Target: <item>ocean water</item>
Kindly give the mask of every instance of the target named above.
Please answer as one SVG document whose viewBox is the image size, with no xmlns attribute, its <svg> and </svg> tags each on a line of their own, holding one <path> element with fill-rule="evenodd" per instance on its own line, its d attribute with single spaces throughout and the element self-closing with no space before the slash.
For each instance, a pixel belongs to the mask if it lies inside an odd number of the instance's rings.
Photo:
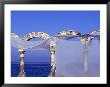
<svg viewBox="0 0 110 87">
<path fill-rule="evenodd" d="M 93 64 L 89 63 L 88 70 L 88 71 L 85 76 L 84 71 L 84 69 L 83 64 L 79 63 L 81 64 L 76 63 L 78 64 L 66 64 L 62 66 L 62 64 L 56 68 L 56 77 L 84 77 L 82 76 L 91 77 L 99 77 L 100 75 L 100 66 L 99 64 L 91 63 Z M 42 63 L 38 64 L 32 63 L 31 64 L 25 63 L 25 64 L 24 68 L 26 73 L 26 77 L 48 77 L 48 76 L 50 72 L 50 68 L 51 70 L 50 64 L 43 64 L 45 63 L 41 64 Z M 20 71 L 20 68 L 19 63 L 12 63 L 11 66 L 11 77 L 17 77 Z"/>
<path fill-rule="evenodd" d="M 51 67 L 50 68 L 50 64 L 46 64 L 42 63 L 41 64 L 29 63 L 25 63 L 24 68 L 26 73 L 26 77 L 48 77 L 48 75 L 50 71 Z M 11 66 L 11 77 L 17 77 L 19 73 L 20 69 L 19 63 L 12 63 Z"/>
</svg>

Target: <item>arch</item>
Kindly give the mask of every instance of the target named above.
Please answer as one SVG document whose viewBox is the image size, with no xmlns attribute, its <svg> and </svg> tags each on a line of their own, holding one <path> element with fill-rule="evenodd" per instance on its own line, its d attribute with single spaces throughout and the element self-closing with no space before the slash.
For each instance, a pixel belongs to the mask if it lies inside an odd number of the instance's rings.
<svg viewBox="0 0 110 87">
<path fill-rule="evenodd" d="M 11 32 L 11 37 L 18 38 L 20 38 L 18 34 L 17 36 L 17 34 L 13 32 L 12 34 Z"/>
<path fill-rule="evenodd" d="M 100 30 L 96 30 L 88 34 L 83 35 L 79 35 L 81 36 L 79 37 L 81 42 L 83 43 L 85 41 L 88 43 L 95 38 L 98 38 L 100 41 Z"/>
<path fill-rule="evenodd" d="M 81 35 L 78 31 L 72 30 L 67 30 L 57 33 L 57 36 L 66 35 Z"/>
<path fill-rule="evenodd" d="M 40 37 L 44 39 L 47 39 L 51 37 L 46 33 L 42 32 L 32 32 L 30 33 L 25 36 L 24 37 L 23 39 L 27 41 L 31 40 L 33 38 Z"/>
<path fill-rule="evenodd" d="M 73 30 L 64 30 L 66 31 L 58 32 L 56 36 L 56 37 L 60 39 L 67 39 L 65 40 L 76 37 L 81 35 L 82 34 L 77 31 Z"/>
<path fill-rule="evenodd" d="M 11 33 L 11 35 L 18 37 L 19 36 L 15 33 Z"/>
<path fill-rule="evenodd" d="M 91 31 L 90 35 L 100 35 L 100 30 L 96 30 L 92 32 Z"/>
<path fill-rule="evenodd" d="M 96 30 L 94 31 L 89 34 L 91 37 L 92 38 L 98 38 L 100 41 L 100 30 Z"/>
<path fill-rule="evenodd" d="M 55 51 L 56 39 L 53 37 L 51 37 L 50 43 L 50 47 L 49 51 L 50 49 L 51 59 L 51 70 L 49 74 L 49 76 L 54 77 L 55 75 L 56 64 L 55 61 Z M 50 37 L 47 33 L 39 32 L 32 32 L 30 33 L 25 36 L 24 37 L 23 39 L 27 41 L 28 41 L 34 38 L 39 37 L 43 38 L 44 39 L 49 39 Z"/>
</svg>

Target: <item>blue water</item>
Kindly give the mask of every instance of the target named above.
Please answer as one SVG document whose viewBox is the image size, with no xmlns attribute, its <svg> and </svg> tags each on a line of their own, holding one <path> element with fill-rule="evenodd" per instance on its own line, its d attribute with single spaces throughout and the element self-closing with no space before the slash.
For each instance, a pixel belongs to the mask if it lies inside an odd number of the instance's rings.
<svg viewBox="0 0 110 87">
<path fill-rule="evenodd" d="M 47 63 L 47 64 L 42 63 L 44 64 L 36 64 L 30 63 L 26 63 L 24 66 L 25 71 L 26 73 L 26 77 L 47 77 L 50 71 L 50 67 L 51 69 L 50 64 Z M 11 66 L 11 77 L 17 77 L 19 73 L 20 69 L 19 63 L 12 63 Z"/>
</svg>

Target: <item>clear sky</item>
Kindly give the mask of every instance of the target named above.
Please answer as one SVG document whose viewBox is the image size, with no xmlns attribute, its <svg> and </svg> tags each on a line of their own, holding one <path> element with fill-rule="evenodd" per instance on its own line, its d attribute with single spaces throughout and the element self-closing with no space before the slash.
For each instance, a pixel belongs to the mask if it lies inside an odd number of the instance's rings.
<svg viewBox="0 0 110 87">
<path fill-rule="evenodd" d="M 63 31 L 64 30 L 73 29 L 80 32 L 80 33 L 85 34 L 89 33 L 100 28 L 100 12 L 98 11 L 12 11 L 11 14 L 11 32 L 15 32 L 16 33 L 20 36 L 23 36 L 30 32 L 44 32 L 49 34 L 50 35 L 54 36 L 59 32 Z M 35 61 L 39 62 L 43 61 L 44 62 L 49 62 L 50 56 L 48 51 L 33 51 L 33 54 L 29 54 L 31 53 L 29 52 L 26 53 L 26 57 L 29 57 L 24 61 L 30 62 L 28 61 L 35 62 Z M 13 48 L 12 49 L 12 61 L 19 61 L 17 49 Z M 32 56 L 33 58 L 33 59 L 31 58 Z M 36 59 L 37 57 L 37 60 Z"/>
</svg>

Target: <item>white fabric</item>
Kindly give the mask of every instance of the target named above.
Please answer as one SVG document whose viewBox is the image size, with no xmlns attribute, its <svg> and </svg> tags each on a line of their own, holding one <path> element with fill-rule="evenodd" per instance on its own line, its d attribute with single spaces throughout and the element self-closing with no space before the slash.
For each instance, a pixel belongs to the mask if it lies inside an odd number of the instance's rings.
<svg viewBox="0 0 110 87">
<path fill-rule="evenodd" d="M 57 45 L 56 50 L 56 76 L 60 77 L 61 75 L 61 77 L 64 76 L 64 77 L 67 76 L 99 76 L 100 66 L 99 67 L 100 63 L 99 65 L 100 58 L 99 60 L 100 57 L 99 54 L 100 56 L 99 51 L 100 51 L 99 46 L 99 42 L 96 40 L 94 40 L 89 44 L 88 49 L 88 73 L 86 74 L 84 74 L 84 68 L 83 53 L 83 46 L 80 41 L 74 41 L 60 40 Z"/>
</svg>

